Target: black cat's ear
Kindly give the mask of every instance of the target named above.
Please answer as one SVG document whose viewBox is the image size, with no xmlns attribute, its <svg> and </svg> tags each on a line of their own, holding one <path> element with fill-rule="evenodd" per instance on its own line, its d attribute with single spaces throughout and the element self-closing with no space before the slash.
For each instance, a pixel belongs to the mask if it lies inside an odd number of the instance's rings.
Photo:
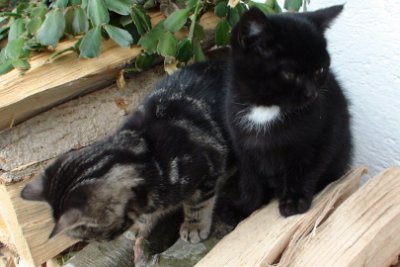
<svg viewBox="0 0 400 267">
<path fill-rule="evenodd" d="M 69 228 L 70 228 L 76 225 L 80 224 L 80 223 L 82 216 L 82 212 L 80 209 L 76 208 L 70 208 L 63 213 L 57 221 L 52 231 L 49 236 L 49 239 L 62 232 Z"/>
<path fill-rule="evenodd" d="M 21 197 L 26 200 L 41 201 L 45 201 L 43 186 L 43 179 L 41 176 L 34 178 L 34 180 L 30 182 L 25 186 L 21 192 Z"/>
<path fill-rule="evenodd" d="M 231 44 L 234 49 L 238 48 L 245 49 L 249 48 L 254 44 L 260 39 L 260 35 L 268 28 L 268 24 L 267 19 L 264 13 L 258 9 L 253 7 L 244 13 L 239 21 L 234 28 L 232 32 L 231 39 Z"/>
<path fill-rule="evenodd" d="M 307 18 L 316 25 L 319 30 L 324 31 L 330 26 L 333 21 L 342 11 L 344 7 L 344 5 L 338 5 L 326 8 L 317 10 L 318 11 L 304 13 Z"/>
</svg>

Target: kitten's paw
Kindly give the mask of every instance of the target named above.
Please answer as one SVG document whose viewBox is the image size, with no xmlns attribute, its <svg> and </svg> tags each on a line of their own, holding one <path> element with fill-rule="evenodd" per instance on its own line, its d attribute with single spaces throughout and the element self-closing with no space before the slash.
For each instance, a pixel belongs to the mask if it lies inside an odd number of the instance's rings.
<svg viewBox="0 0 400 267">
<path fill-rule="evenodd" d="M 281 215 L 286 217 L 298 214 L 304 213 L 309 210 L 312 201 L 311 199 L 301 198 L 296 197 L 296 198 L 292 197 L 288 197 L 286 198 L 280 199 L 279 203 L 279 207 L 280 213 Z"/>
<path fill-rule="evenodd" d="M 189 243 L 193 243 L 194 244 L 198 243 L 203 240 L 207 239 L 210 233 L 210 224 L 207 225 L 203 223 L 192 223 L 184 222 L 181 226 L 180 231 L 180 235 L 183 240 Z"/>
</svg>

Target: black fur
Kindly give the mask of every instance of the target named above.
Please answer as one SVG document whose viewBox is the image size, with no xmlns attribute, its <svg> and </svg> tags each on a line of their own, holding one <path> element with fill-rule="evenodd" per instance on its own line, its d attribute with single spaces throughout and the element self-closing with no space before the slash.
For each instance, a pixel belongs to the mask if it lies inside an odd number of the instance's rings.
<svg viewBox="0 0 400 267">
<path fill-rule="evenodd" d="M 312 12 L 296 14 L 265 15 L 257 9 L 252 9 L 245 13 L 232 31 L 231 40 L 233 52 L 227 96 L 225 105 L 227 124 L 240 164 L 240 174 L 241 200 L 239 201 L 246 213 L 250 213 L 274 197 L 278 197 L 280 212 L 285 216 L 306 212 L 309 208 L 314 194 L 339 177 L 348 169 L 351 157 L 351 135 L 349 127 L 349 115 L 347 101 L 337 81 L 329 69 L 330 61 L 323 32 L 331 22 L 342 10 L 342 5 Z M 252 124 L 248 121 L 252 107 L 274 107 L 279 111 L 276 118 L 263 124 Z"/>
</svg>

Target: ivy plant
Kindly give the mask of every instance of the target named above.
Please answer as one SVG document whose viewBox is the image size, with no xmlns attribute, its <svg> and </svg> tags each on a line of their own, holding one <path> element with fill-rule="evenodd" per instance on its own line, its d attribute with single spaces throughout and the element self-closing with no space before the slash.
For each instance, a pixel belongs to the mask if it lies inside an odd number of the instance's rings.
<svg viewBox="0 0 400 267">
<path fill-rule="evenodd" d="M 71 50 L 83 58 L 91 58 L 98 57 L 101 52 L 101 39 L 111 39 L 120 46 L 127 47 L 134 45 L 141 45 L 142 53 L 136 58 L 134 70 L 143 70 L 150 66 L 157 55 L 164 57 L 165 64 L 174 63 L 185 63 L 192 60 L 200 61 L 205 59 L 204 53 L 200 45 L 205 36 L 204 30 L 199 21 L 204 12 L 210 10 L 220 18 L 215 29 L 215 46 L 228 46 L 230 32 L 241 16 L 248 8 L 254 6 L 266 13 L 278 13 L 283 11 L 276 0 L 267 0 L 263 3 L 250 0 L 216 0 L 212 1 L 204 0 L 146 0 L 59 0 L 47 1 L 43 0 L 19 1 L 0 0 L 0 40 L 6 40 L 5 44 L 0 53 L 0 74 L 4 74 L 15 68 L 22 71 L 30 69 L 29 58 L 33 52 L 39 52 L 45 50 L 54 50 L 62 38 L 76 38 L 74 45 L 54 52 L 49 59 Z M 160 8 L 166 17 L 153 27 L 148 14 L 148 9 Z M 286 0 L 283 7 L 290 11 L 298 11 L 301 6 L 306 7 L 307 0 Z M 184 28 L 188 31 L 183 39 L 178 40 L 174 33 Z"/>
</svg>

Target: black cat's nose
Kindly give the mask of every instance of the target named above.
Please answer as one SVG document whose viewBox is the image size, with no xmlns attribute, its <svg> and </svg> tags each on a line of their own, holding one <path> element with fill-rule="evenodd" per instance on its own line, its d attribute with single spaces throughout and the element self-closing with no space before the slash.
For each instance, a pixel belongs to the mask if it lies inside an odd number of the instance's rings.
<svg viewBox="0 0 400 267">
<path fill-rule="evenodd" d="M 304 93 L 304 94 L 307 99 L 314 100 L 318 95 L 317 89 L 315 85 L 311 83 L 307 83 Z"/>
<path fill-rule="evenodd" d="M 305 95 L 308 99 L 315 99 L 318 95 L 317 91 L 314 89 L 315 90 L 310 89 L 312 90 L 306 90 Z"/>
</svg>

